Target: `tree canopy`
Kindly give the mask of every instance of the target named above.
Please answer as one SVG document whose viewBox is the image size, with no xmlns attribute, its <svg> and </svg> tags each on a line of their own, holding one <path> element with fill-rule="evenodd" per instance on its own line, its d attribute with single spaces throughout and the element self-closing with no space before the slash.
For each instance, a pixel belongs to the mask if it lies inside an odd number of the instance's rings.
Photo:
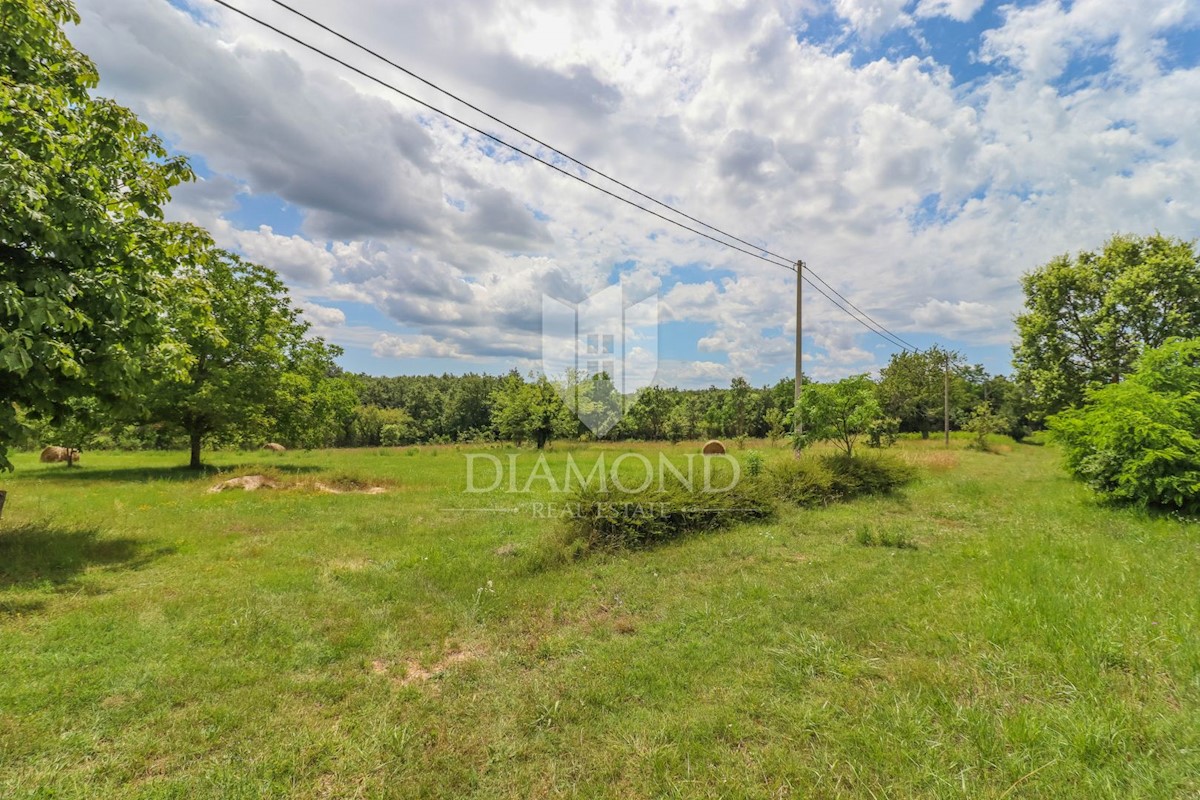
<svg viewBox="0 0 1200 800">
<path fill-rule="evenodd" d="M 77 398 L 128 399 L 138 384 L 141 364 L 152 358 L 164 370 L 180 369 L 186 355 L 171 342 L 161 311 L 170 286 L 174 263 L 204 238 L 199 229 L 162 222 L 160 213 L 172 187 L 193 176 L 184 159 L 170 156 L 163 144 L 127 109 L 91 94 L 99 78 L 93 63 L 72 47 L 61 26 L 79 21 L 72 4 L 64 0 L 4 0 L 0 10 L 0 300 L 0 468 L 11 469 L 6 448 L 21 436 L 23 419 L 60 419 Z"/>
<path fill-rule="evenodd" d="M 830 441 L 852 458 L 855 444 L 883 414 L 875 393 L 875 385 L 867 375 L 857 375 L 829 384 L 809 384 L 805 386 L 795 412 L 800 414 L 803 422 L 803 432 L 796 443 L 801 446 L 818 441 Z"/>
<path fill-rule="evenodd" d="M 932 430 L 940 425 L 944 415 L 946 370 L 952 370 L 952 389 L 956 401 L 961 400 L 963 379 L 957 374 L 962 364 L 962 355 L 935 345 L 924 351 L 906 351 L 892 355 L 887 366 L 882 369 L 878 386 L 878 396 L 884 413 L 898 420 L 903 430 L 920 432 L 923 438 L 928 438 Z"/>
<path fill-rule="evenodd" d="M 1018 379 L 1031 385 L 1042 413 L 1052 413 L 1082 403 L 1088 390 L 1121 380 L 1145 349 L 1158 347 L 1173 337 L 1200 337 L 1200 262 L 1192 242 L 1156 234 L 1149 236 L 1115 235 L 1098 251 L 1082 251 L 1073 258 L 1063 254 L 1023 277 L 1025 310 L 1016 320 L 1020 339 L 1013 355 Z"/>
<path fill-rule="evenodd" d="M 350 383 L 336 379 L 334 359 L 341 350 L 306 336 L 309 326 L 291 304 L 286 288 L 274 271 L 214 248 L 178 268 L 168 312 L 173 337 L 187 349 L 188 365 L 184 377 L 168 375 L 145 387 L 149 419 L 181 429 L 189 438 L 192 468 L 199 468 L 201 444 L 205 437 L 246 440 L 281 431 L 293 444 L 320 445 L 332 442 L 341 428 L 347 425 L 358 397 Z"/>
</svg>

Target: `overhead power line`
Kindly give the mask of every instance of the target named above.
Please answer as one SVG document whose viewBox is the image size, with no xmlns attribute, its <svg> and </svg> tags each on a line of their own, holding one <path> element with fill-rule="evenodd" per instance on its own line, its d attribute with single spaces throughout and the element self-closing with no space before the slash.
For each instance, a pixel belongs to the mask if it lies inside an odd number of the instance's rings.
<svg viewBox="0 0 1200 800">
<path fill-rule="evenodd" d="M 619 186 L 652 203 L 738 243 L 755 249 L 780 261 L 779 266 L 795 271 L 794 263 L 798 260 L 777 253 L 713 225 L 645 192 L 562 150 L 521 128 L 491 113 L 472 102 L 428 79 L 377 51 L 346 35 L 282 0 L 270 0 L 273 4 L 285 10 L 449 98 L 587 170 Z M 874 331 L 900 346 L 915 350 L 919 349 L 892 332 L 856 305 L 809 267 L 804 265 L 809 275 L 878 329 Z M 829 298 L 820 288 L 813 286 L 822 294 Z"/>
<path fill-rule="evenodd" d="M 519 146 L 513 144 L 421 99 L 406 91 L 224 0 L 212 0 L 217 4 L 411 101 L 472 131 L 481 136 L 619 201 L 670 224 L 713 242 L 765 262 L 797 273 L 798 280 L 802 280 L 857 322 L 890 343 L 904 350 L 919 350 L 916 346 L 907 342 L 862 311 L 805 265 L 798 269 L 784 257 L 702 221 L 628 185 L 547 144 L 455 95 L 288 5 L 277 0 L 272 2 L 371 55 L 559 155 L 565 159 L 720 235 L 755 249 L 749 250 L 697 229 L 596 184 Z M 847 304 L 849 309 L 811 280 L 809 274 Z"/>
</svg>

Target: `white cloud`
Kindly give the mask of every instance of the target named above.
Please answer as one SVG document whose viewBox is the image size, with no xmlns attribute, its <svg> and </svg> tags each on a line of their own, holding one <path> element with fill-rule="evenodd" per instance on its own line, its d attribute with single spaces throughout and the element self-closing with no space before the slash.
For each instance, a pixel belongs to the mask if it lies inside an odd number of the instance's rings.
<svg viewBox="0 0 1200 800">
<path fill-rule="evenodd" d="M 886 33 L 896 28 L 907 27 L 912 24 L 912 19 L 905 11 L 913 0 L 834 0 L 834 7 L 839 15 L 848 21 L 860 36 L 870 41 L 876 40 Z"/>
<path fill-rule="evenodd" d="M 985 0 L 920 0 L 915 12 L 916 17 L 926 17 L 945 16 L 963 22 L 969 21 L 984 5 Z"/>
<path fill-rule="evenodd" d="M 337 5 L 297 0 L 299 6 L 588 161 L 687 211 L 807 264 L 888 327 L 984 344 L 1006 340 L 1020 299 L 1019 275 L 1060 252 L 1098 246 L 1113 231 L 1163 232 L 1190 238 L 1200 229 L 1200 69 L 1171 67 L 1162 36 L 1200 19 L 1195 0 L 1148 0 L 1134 12 L 1121 0 L 1005 6 L 1001 25 L 978 42 L 979 56 L 993 72 L 965 86 L 929 57 L 894 55 L 861 63 L 829 44 L 796 41 L 808 3 L 696 3 L 685 14 L 646 0 L 566 5 L 501 0 L 481 6 L 374 0 Z M 397 335 L 340 324 L 337 337 L 360 348 L 503 365 L 537 361 L 542 293 L 575 302 L 609 283 L 616 264 L 625 264 L 623 283 L 647 295 L 664 287 L 660 319 L 707 325 L 698 345 L 722 369 L 777 375 L 789 371 L 795 277 L 646 216 L 521 158 L 503 154 L 472 135 L 221 11 L 205 26 L 161 0 L 80 0 L 84 23 L 71 37 L 100 64 L 103 91 L 130 106 L 181 149 L 201 154 L 216 176 L 178 191 L 169 213 L 210 226 L 219 241 L 279 270 L 303 303 L 369 303 L 411 334 Z M 809 290 L 804 305 L 813 369 L 831 375 L 876 368 L 887 353 L 828 301 Z M 918 36 L 922 19 L 935 14 L 966 20 L 979 11 L 979 0 L 836 0 L 835 11 L 866 41 L 903 27 Z M 227 216 L 244 192 L 275 194 L 299 209 L 305 219 L 298 235 L 232 224 Z M 1062 85 L 1063 70 L 1075 58 L 1100 54 L 1113 60 L 1105 76 Z"/>
<path fill-rule="evenodd" d="M 723 386 L 729 383 L 736 374 L 728 365 L 712 361 L 698 360 L 659 360 L 656 384 L 669 387 L 704 388 L 712 385 Z"/>
<path fill-rule="evenodd" d="M 386 334 L 379 337 L 372 347 L 374 355 L 381 358 L 452 358 L 462 356 L 452 345 L 425 335 L 405 336 Z"/>
<path fill-rule="evenodd" d="M 344 325 L 346 321 L 345 312 L 335 307 L 322 306 L 314 303 L 302 302 L 298 305 L 304 317 L 315 326 L 330 328 Z"/>
</svg>

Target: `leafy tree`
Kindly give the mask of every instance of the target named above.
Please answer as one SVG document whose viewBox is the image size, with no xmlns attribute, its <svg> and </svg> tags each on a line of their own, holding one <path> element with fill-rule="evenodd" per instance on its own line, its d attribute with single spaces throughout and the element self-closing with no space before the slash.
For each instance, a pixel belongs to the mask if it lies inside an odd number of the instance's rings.
<svg viewBox="0 0 1200 800">
<path fill-rule="evenodd" d="M 650 386 L 639 391 L 635 403 L 630 409 L 630 415 L 639 429 L 647 438 L 654 439 L 661 438 L 668 415 L 672 408 L 672 393 L 662 387 Z"/>
<path fill-rule="evenodd" d="M 527 439 L 533 439 L 538 449 L 543 449 L 546 443 L 556 435 L 568 435 L 576 429 L 577 421 L 564 402 L 557 388 L 544 376 L 537 376 L 532 383 L 525 382 L 517 372 L 513 371 L 506 376 L 502 385 L 492 393 L 493 424 L 501 438 L 508 439 L 519 445 Z"/>
<path fill-rule="evenodd" d="M 171 283 L 173 264 L 204 237 L 196 228 L 161 222 L 161 207 L 169 198 L 169 188 L 193 176 L 184 159 L 170 156 L 161 142 L 127 108 L 90 95 L 99 78 L 93 63 L 72 47 L 61 26 L 80 21 L 69 0 L 4 0 L 0 5 L 0 231 L 0 451 L 0 469 L 12 469 L 6 455 L 9 444 L 20 437 L 22 419 L 64 420 L 76 400 L 88 397 L 107 402 L 129 401 L 139 380 L 140 365 L 151 359 L 168 371 L 180 369 L 182 354 L 170 346 L 162 312 Z"/>
<path fill-rule="evenodd" d="M 746 434 L 748 429 L 750 407 L 752 390 L 750 384 L 743 378 L 739 376 L 732 379 L 730 389 L 726 396 L 727 407 L 725 413 L 725 418 L 731 420 L 733 425 L 733 432 L 735 436 L 742 436 Z"/>
<path fill-rule="evenodd" d="M 985 401 L 976 406 L 962 428 L 973 435 L 972 447 L 982 451 L 990 451 L 990 445 L 987 436 L 1003 432 L 1008 426 L 1007 420 L 1002 416 L 994 411 L 990 403 Z"/>
<path fill-rule="evenodd" d="M 901 429 L 920 432 L 923 439 L 929 438 L 931 430 L 943 420 L 945 401 L 945 374 L 947 367 L 955 371 L 962 361 L 958 353 L 934 346 L 925 351 L 904 352 L 893 354 L 888 364 L 881 372 L 877 391 L 880 404 L 885 413 L 900 420 Z M 962 379 L 956 377 L 952 388 L 957 394 L 961 392 Z"/>
<path fill-rule="evenodd" d="M 354 445 L 374 447 L 386 444 L 384 431 L 388 430 L 387 438 L 390 440 L 398 436 L 405 440 L 394 444 L 407 443 L 416 439 L 417 432 L 410 415 L 401 408 L 382 408 L 372 405 L 358 407 L 355 411 L 351 425 Z"/>
<path fill-rule="evenodd" d="M 1122 380 L 1144 349 L 1158 347 L 1172 337 L 1200 337 L 1200 262 L 1193 243 L 1156 234 L 1146 237 L 1115 235 L 1097 252 L 1081 252 L 1075 258 L 1063 254 L 1023 277 L 1026 310 L 1016 319 L 1020 340 L 1013 355 L 1018 379 L 1032 386 L 1042 413 L 1051 413 L 1080 404 L 1089 390 Z"/>
<path fill-rule="evenodd" d="M 1047 420 L 1056 439 L 1064 446 L 1068 469 L 1106 498 L 1148 506 L 1172 507 L 1191 513 L 1200 512 L 1200 339 L 1176 340 L 1144 353 L 1129 381 L 1090 390 L 1081 408 L 1065 410 Z"/>
<path fill-rule="evenodd" d="M 883 414 L 876 395 L 876 387 L 867 375 L 858 375 L 830 384 L 809 384 L 805 386 L 799 403 L 793 413 L 800 413 L 804 431 L 794 443 L 800 448 L 817 441 L 831 441 L 849 457 L 853 457 L 853 449 L 856 442 Z"/>
<path fill-rule="evenodd" d="M 319 339 L 304 339 L 295 347 L 279 377 L 273 404 L 275 437 L 291 445 L 311 448 L 330 447 L 351 426 L 358 401 L 357 385 L 334 367 L 334 360 L 343 351 Z"/>
<path fill-rule="evenodd" d="M 319 382 L 335 368 L 332 360 L 341 350 L 304 337 L 309 327 L 291 304 L 286 288 L 272 270 L 243 260 L 228 252 L 210 249 L 179 269 L 169 311 L 174 336 L 187 347 L 188 369 L 182 378 L 167 377 L 146 388 L 151 401 L 149 419 L 180 428 L 189 437 L 191 468 L 201 467 L 201 448 L 204 438 L 252 440 L 278 429 L 278 421 L 301 396 L 312 406 L 332 402 L 340 408 L 346 397 L 317 399 Z M 294 412 L 293 431 L 313 415 Z"/>
<path fill-rule="evenodd" d="M 664 432 L 667 439 L 672 443 L 678 443 L 688 436 L 688 411 L 685 403 L 680 403 L 672 408 L 664 424 Z"/>
<path fill-rule="evenodd" d="M 525 382 L 516 370 L 512 370 L 504 378 L 502 384 L 493 391 L 490 400 L 492 408 L 492 423 L 496 430 L 499 438 L 510 441 L 519 446 L 523 443 L 527 436 L 527 421 L 526 410 L 523 405 L 525 398 Z"/>
</svg>

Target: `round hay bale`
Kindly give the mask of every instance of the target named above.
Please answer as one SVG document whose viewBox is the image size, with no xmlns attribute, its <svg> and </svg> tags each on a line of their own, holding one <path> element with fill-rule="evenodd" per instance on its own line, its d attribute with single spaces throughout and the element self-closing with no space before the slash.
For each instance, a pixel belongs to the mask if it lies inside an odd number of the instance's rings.
<svg viewBox="0 0 1200 800">
<path fill-rule="evenodd" d="M 703 445 L 702 453 L 705 455 L 715 455 L 720 454 L 722 455 L 726 453 L 726 449 L 722 442 L 715 440 L 710 440 Z"/>
<path fill-rule="evenodd" d="M 40 461 L 44 463 L 53 463 L 65 460 L 66 455 L 65 448 L 54 446 L 48 446 L 40 453 Z"/>
<path fill-rule="evenodd" d="M 80 450 L 58 446 L 48 446 L 40 453 L 40 462 L 47 463 L 67 462 L 69 465 L 79 461 L 80 455 Z"/>
<path fill-rule="evenodd" d="M 276 452 L 285 452 L 287 448 L 280 444 L 272 442 L 270 442 L 263 445 L 261 449 Z"/>
</svg>

